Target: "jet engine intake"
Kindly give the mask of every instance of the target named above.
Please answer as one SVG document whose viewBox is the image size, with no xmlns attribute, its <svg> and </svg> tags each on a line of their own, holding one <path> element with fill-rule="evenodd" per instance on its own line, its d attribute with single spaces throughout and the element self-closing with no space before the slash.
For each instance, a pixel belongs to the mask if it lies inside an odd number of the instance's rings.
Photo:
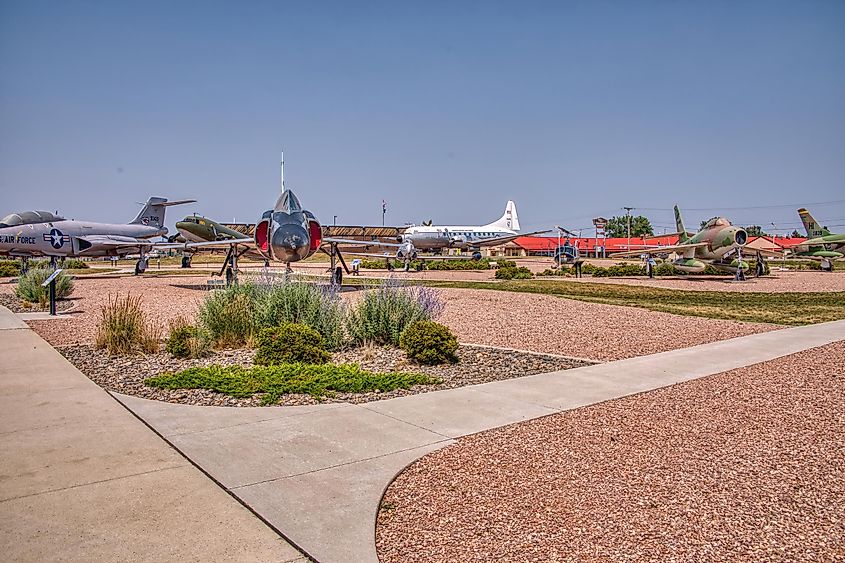
<svg viewBox="0 0 845 563">
<path fill-rule="evenodd" d="M 734 239 L 737 246 L 744 246 L 747 242 L 747 233 L 744 229 L 740 229 L 736 231 Z"/>
</svg>

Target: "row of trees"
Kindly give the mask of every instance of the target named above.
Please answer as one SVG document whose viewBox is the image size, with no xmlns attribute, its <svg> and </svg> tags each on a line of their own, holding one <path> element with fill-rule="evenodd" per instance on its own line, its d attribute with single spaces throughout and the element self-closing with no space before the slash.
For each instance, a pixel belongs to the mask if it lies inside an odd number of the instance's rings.
<svg viewBox="0 0 845 563">
<path fill-rule="evenodd" d="M 630 236 L 637 238 L 645 236 L 654 236 L 654 230 L 648 218 L 641 215 L 631 216 L 630 217 Z M 606 231 L 608 237 L 615 238 L 624 238 L 628 236 L 628 222 L 629 216 L 615 216 L 608 220 Z M 760 225 L 751 225 L 744 227 L 749 236 L 770 236 Z M 801 236 L 795 229 L 790 236 L 795 237 Z M 702 221 L 698 228 L 703 228 L 708 221 Z"/>
</svg>

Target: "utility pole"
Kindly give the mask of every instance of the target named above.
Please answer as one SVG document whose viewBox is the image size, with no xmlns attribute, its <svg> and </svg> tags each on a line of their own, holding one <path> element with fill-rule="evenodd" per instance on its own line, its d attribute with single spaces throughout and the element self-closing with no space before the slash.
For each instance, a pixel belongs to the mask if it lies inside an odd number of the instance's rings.
<svg viewBox="0 0 845 563">
<path fill-rule="evenodd" d="M 336 226 L 337 218 L 339 216 L 335 215 L 333 217 L 333 226 Z"/>
<path fill-rule="evenodd" d="M 384 228 L 385 224 L 386 204 L 386 202 L 384 199 L 382 202 L 382 225 Z"/>
<path fill-rule="evenodd" d="M 623 207 L 624 210 L 626 210 L 627 226 L 627 251 L 630 251 L 631 223 L 631 218 L 630 211 L 636 208 L 630 207 Z"/>
</svg>

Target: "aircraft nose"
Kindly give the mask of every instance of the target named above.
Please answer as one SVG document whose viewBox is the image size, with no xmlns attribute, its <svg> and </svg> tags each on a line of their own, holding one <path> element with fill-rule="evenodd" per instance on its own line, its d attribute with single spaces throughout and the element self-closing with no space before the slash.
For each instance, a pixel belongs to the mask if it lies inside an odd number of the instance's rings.
<svg viewBox="0 0 845 563">
<path fill-rule="evenodd" d="M 285 225 L 279 225 L 274 229 L 271 242 L 273 257 L 277 260 L 285 262 L 292 262 L 307 258 L 310 247 L 310 239 L 308 233 L 302 226 L 298 225 L 287 224 Z"/>
</svg>

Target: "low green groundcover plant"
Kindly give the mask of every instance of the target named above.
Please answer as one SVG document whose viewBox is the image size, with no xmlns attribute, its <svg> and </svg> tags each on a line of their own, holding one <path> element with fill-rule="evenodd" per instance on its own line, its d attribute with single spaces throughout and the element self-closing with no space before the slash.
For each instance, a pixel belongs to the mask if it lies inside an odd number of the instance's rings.
<svg viewBox="0 0 845 563">
<path fill-rule="evenodd" d="M 447 363 L 454 363 L 458 361 L 456 354 L 458 342 L 454 334 L 444 325 L 430 321 L 417 321 L 406 328 L 400 338 L 400 346 L 410 358 L 415 360 L 422 364 L 433 365 Z"/>
<path fill-rule="evenodd" d="M 285 323 L 280 326 L 262 329 L 259 333 L 257 339 L 257 352 L 255 358 L 255 365 L 279 365 L 299 362 L 313 364 L 324 364 L 332 357 L 325 349 L 322 336 L 315 330 L 305 325 L 294 323 Z"/>
<path fill-rule="evenodd" d="M 192 367 L 177 373 L 168 373 L 146 379 L 145 384 L 151 387 L 166 389 L 207 389 L 237 398 L 246 398 L 263 392 L 262 405 L 275 404 L 283 394 L 307 394 L 317 399 L 333 396 L 336 392 L 349 393 L 359 393 L 377 391 L 385 392 L 400 389 L 407 389 L 414 385 L 426 385 L 440 383 L 438 379 L 421 374 L 400 372 L 376 373 L 363 370 L 356 364 L 326 364 L 320 365 L 296 363 L 274 366 L 259 366 L 251 367 L 214 365 L 205 367 Z"/>
<path fill-rule="evenodd" d="M 20 299 L 45 305 L 49 299 L 49 288 L 41 285 L 54 271 L 47 268 L 39 268 L 37 269 L 31 269 L 25 274 L 19 277 L 15 293 Z M 56 283 L 56 298 L 63 298 L 69 296 L 73 290 L 73 282 L 71 277 L 61 272 L 55 279 Z"/>
</svg>

